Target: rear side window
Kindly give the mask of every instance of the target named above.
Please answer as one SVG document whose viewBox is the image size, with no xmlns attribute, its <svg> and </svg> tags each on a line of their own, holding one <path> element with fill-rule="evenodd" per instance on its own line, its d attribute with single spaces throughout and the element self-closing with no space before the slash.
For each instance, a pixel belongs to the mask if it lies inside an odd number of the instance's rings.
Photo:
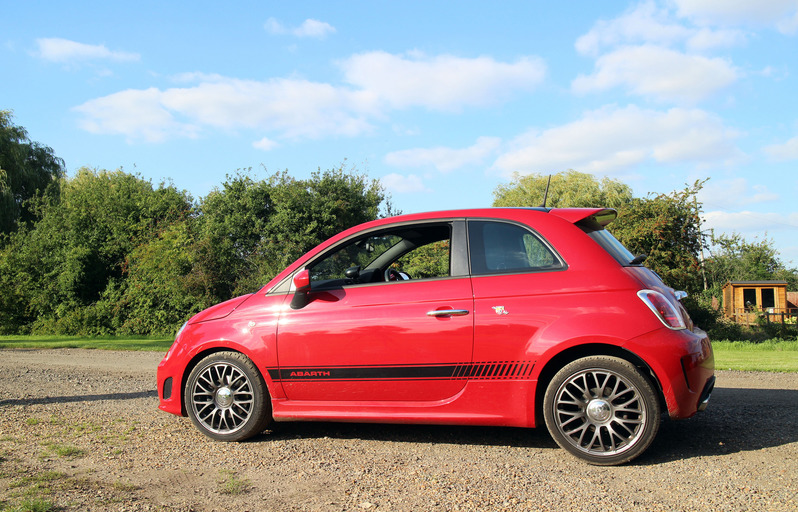
<svg viewBox="0 0 798 512">
<path fill-rule="evenodd" d="M 536 234 L 520 225 L 495 221 L 468 221 L 468 232 L 470 252 L 471 271 L 472 275 L 520 272 L 527 272 L 562 269 L 564 265 L 551 248 Z"/>
<path fill-rule="evenodd" d="M 595 241 L 617 261 L 624 266 L 638 265 L 643 262 L 631 263 L 635 260 L 635 256 L 619 241 L 608 231 L 604 229 L 587 231 L 587 234 Z"/>
</svg>

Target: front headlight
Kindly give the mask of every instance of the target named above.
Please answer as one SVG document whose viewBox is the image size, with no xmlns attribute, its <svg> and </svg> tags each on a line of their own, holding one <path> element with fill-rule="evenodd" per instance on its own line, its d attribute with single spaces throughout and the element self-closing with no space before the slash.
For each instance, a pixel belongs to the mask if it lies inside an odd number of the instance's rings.
<svg viewBox="0 0 798 512">
<path fill-rule="evenodd" d="M 182 333 L 189 322 L 185 322 L 176 333 L 174 341 L 167 352 L 164 358 L 164 361 L 168 360 L 171 356 L 173 351 L 175 348 L 179 340 Z"/>
</svg>

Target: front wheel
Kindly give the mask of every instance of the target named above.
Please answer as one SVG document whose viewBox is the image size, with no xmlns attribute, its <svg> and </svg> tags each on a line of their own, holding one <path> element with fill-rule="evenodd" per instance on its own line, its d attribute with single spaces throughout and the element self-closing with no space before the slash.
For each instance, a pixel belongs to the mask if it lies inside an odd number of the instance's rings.
<svg viewBox="0 0 798 512">
<path fill-rule="evenodd" d="M 544 418 L 550 434 L 560 446 L 579 458 L 596 465 L 616 465 L 630 461 L 644 452 L 656 437 L 660 421 L 660 407 L 658 396 L 647 378 L 632 364 L 622 359 L 608 356 L 592 356 L 576 360 L 562 368 L 553 378 L 546 391 L 544 401 Z"/>
<path fill-rule="evenodd" d="M 187 381 L 184 395 L 188 414 L 197 428 L 211 438 L 224 441 L 240 441 L 258 434 L 266 429 L 271 420 L 271 413 L 268 393 L 262 376 L 252 361 L 241 353 L 224 351 L 212 354 L 201 360 L 191 372 Z"/>
</svg>

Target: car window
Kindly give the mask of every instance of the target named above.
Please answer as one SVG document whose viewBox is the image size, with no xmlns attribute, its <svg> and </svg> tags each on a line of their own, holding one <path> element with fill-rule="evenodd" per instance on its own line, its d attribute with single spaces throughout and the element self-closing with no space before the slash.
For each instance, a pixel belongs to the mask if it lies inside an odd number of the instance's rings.
<svg viewBox="0 0 798 512">
<path fill-rule="evenodd" d="M 347 270 L 354 267 L 366 268 L 371 262 L 401 241 L 401 238 L 390 234 L 373 236 L 347 244 L 312 266 L 310 271 L 311 275 L 311 281 L 317 281 L 344 278 Z"/>
<path fill-rule="evenodd" d="M 471 274 L 487 274 L 509 272 L 521 272 L 547 270 L 553 270 L 563 268 L 563 263 L 539 236 L 520 225 L 495 221 L 469 221 L 468 228 L 471 264 Z"/>
<path fill-rule="evenodd" d="M 314 287 L 340 286 L 380 282 L 392 280 L 422 279 L 448 276 L 450 263 L 451 227 L 447 224 L 432 224 L 434 225 L 405 226 L 379 232 L 347 242 L 308 266 L 311 278 L 311 282 Z M 388 279 L 386 271 L 391 269 L 395 272 L 392 279 Z"/>
<path fill-rule="evenodd" d="M 414 279 L 419 279 L 441 277 L 445 277 L 449 276 L 450 270 L 450 240 L 446 239 L 427 244 L 414 249 L 395 261 L 391 266 L 400 272 Z"/>
<path fill-rule="evenodd" d="M 586 231 L 588 235 L 613 257 L 617 261 L 622 265 L 627 266 L 642 265 L 642 260 L 638 261 L 632 253 L 606 229 L 599 229 Z"/>
</svg>

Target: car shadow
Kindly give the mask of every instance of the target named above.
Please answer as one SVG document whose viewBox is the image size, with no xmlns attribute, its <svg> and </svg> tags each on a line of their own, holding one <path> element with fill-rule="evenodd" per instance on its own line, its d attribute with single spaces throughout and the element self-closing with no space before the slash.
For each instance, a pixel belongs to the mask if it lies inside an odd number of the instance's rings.
<svg viewBox="0 0 798 512">
<path fill-rule="evenodd" d="M 630 464 L 647 465 L 699 457 L 725 455 L 731 453 L 777 447 L 798 441 L 798 390 L 716 388 L 708 409 L 687 420 L 663 421 L 658 436 L 645 454 Z M 315 438 L 355 439 L 415 443 L 496 446 L 509 446 L 548 449 L 558 448 L 543 426 L 533 429 L 502 427 L 488 427 L 338 423 L 321 422 L 317 423 L 277 423 L 274 430 L 254 438 L 254 442 L 276 439 Z"/>
<path fill-rule="evenodd" d="M 713 456 L 778 447 L 798 441 L 798 390 L 727 388 L 716 388 L 707 410 L 687 420 L 663 422 L 657 438 L 641 463 L 657 463 L 693 457 Z"/>
<path fill-rule="evenodd" d="M 10 399 L 0 400 L 0 406 L 11 405 L 11 406 L 20 405 L 29 405 L 61 403 L 90 402 L 108 400 L 124 400 L 155 397 L 159 396 L 155 390 L 121 393 L 110 393 L 87 395 L 57 396 L 51 397 L 29 398 Z"/>
<path fill-rule="evenodd" d="M 556 448 L 557 446 L 545 429 L 531 429 L 507 427 L 483 427 L 439 425 L 396 424 L 362 423 L 303 422 L 299 423 L 277 423 L 273 429 L 252 440 L 257 442 L 278 439 L 320 439 L 324 438 L 411 443 L 448 444 L 452 445 L 509 446 L 537 448 Z"/>
</svg>

